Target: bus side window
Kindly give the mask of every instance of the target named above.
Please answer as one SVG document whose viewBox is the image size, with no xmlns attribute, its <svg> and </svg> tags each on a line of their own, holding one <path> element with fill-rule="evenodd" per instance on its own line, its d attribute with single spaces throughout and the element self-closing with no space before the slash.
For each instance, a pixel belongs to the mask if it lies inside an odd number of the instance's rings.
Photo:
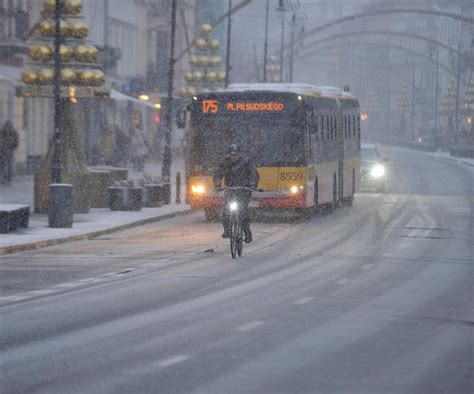
<svg viewBox="0 0 474 394">
<path fill-rule="evenodd" d="M 313 123 L 314 127 L 315 139 L 317 141 L 319 141 L 319 132 L 318 121 L 318 117 L 313 111 Z"/>
<path fill-rule="evenodd" d="M 337 129 L 337 116 L 334 116 L 334 137 L 336 141 L 338 136 Z"/>
<path fill-rule="evenodd" d="M 347 119 L 347 115 L 344 115 L 344 127 L 343 125 L 344 131 L 344 135 L 346 139 L 348 138 L 348 134 Z"/>
<path fill-rule="evenodd" d="M 333 127 L 333 116 L 331 116 L 333 115 L 329 116 L 329 121 L 330 137 L 331 142 L 333 139 L 334 130 Z"/>
<path fill-rule="evenodd" d="M 330 137 L 330 126 L 329 128 L 330 124 L 329 115 L 325 115 L 326 123 L 325 121 L 326 131 L 326 140 L 329 141 Z"/>
<path fill-rule="evenodd" d="M 348 129 L 347 133 L 350 139 L 352 137 L 351 132 L 352 131 L 351 126 L 351 116 L 349 115 L 347 115 L 347 131 Z"/>
<path fill-rule="evenodd" d="M 353 115 L 353 136 L 356 137 L 356 117 L 357 116 Z"/>
<path fill-rule="evenodd" d="M 360 115 L 358 115 L 357 118 L 357 136 L 360 143 L 361 138 L 361 134 L 360 119 Z"/>
</svg>

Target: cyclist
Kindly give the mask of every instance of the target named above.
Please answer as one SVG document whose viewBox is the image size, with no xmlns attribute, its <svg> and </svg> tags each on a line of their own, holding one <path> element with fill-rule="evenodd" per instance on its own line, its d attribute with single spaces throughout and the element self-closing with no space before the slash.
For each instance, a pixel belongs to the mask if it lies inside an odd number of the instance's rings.
<svg viewBox="0 0 474 394">
<path fill-rule="evenodd" d="M 223 238 L 230 238 L 230 228 L 229 224 L 230 218 L 230 214 L 228 210 L 228 202 L 232 199 L 239 201 L 240 215 L 242 222 L 242 226 L 245 236 L 245 242 L 249 244 L 252 240 L 252 235 L 250 227 L 250 217 L 248 211 L 248 207 L 251 197 L 251 189 L 256 189 L 259 180 L 259 176 L 255 166 L 251 159 L 241 153 L 240 148 L 237 144 L 233 143 L 229 145 L 228 154 L 220 163 L 218 168 L 214 176 L 214 184 L 216 191 L 221 190 L 221 182 L 224 177 L 225 186 L 235 188 L 240 187 L 244 189 L 236 190 L 226 189 L 224 196 L 224 206 L 223 225 L 224 229 Z"/>
</svg>

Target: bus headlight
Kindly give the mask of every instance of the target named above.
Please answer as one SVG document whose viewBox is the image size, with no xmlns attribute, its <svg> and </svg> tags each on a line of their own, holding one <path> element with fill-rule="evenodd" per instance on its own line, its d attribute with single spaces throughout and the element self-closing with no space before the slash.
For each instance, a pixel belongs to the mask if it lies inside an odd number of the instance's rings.
<svg viewBox="0 0 474 394">
<path fill-rule="evenodd" d="M 304 186 L 300 185 L 302 186 L 293 185 L 292 187 L 291 185 L 290 192 L 292 194 L 296 194 L 302 191 L 303 191 L 304 187 Z"/>
<path fill-rule="evenodd" d="M 197 185 L 193 185 L 191 186 L 191 190 L 193 194 L 204 194 L 206 190 L 204 186 L 199 184 Z"/>
<path fill-rule="evenodd" d="M 236 201 L 232 201 L 229 203 L 229 207 L 230 211 L 236 211 L 238 208 L 238 203 Z"/>
<path fill-rule="evenodd" d="M 371 171 L 371 176 L 375 178 L 379 178 L 383 176 L 385 172 L 384 166 L 378 164 L 374 166 Z"/>
</svg>

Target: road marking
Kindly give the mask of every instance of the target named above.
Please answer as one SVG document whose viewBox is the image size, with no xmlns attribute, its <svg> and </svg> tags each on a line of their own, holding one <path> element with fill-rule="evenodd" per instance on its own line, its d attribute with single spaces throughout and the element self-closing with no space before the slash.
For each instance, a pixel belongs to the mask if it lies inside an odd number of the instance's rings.
<svg viewBox="0 0 474 394">
<path fill-rule="evenodd" d="M 262 321 L 260 321 L 256 320 L 258 321 L 253 321 L 246 324 L 237 328 L 236 330 L 243 331 L 248 331 L 260 326 L 264 324 L 264 322 Z"/>
<path fill-rule="evenodd" d="M 30 296 L 10 296 L 6 297 L 0 298 L 0 301 L 4 302 L 8 302 L 24 300 L 24 299 L 31 298 Z"/>
<path fill-rule="evenodd" d="M 367 264 L 363 265 L 360 269 L 365 270 L 367 270 L 374 266 L 374 264 Z"/>
<path fill-rule="evenodd" d="M 344 278 L 340 280 L 336 283 L 339 285 L 343 285 L 349 282 L 349 279 L 348 278 Z"/>
<path fill-rule="evenodd" d="M 167 359 L 166 359 L 155 364 L 153 365 L 163 368 L 168 367 L 175 364 L 182 362 L 190 358 L 190 356 L 184 355 L 178 355 L 171 358 Z"/>
<path fill-rule="evenodd" d="M 68 282 L 66 283 L 61 284 L 54 286 L 56 287 L 65 288 L 69 288 L 81 286 L 83 284 L 76 282 Z"/>
<path fill-rule="evenodd" d="M 80 283 L 91 283 L 101 281 L 105 279 L 102 278 L 87 278 L 79 280 Z"/>
<path fill-rule="evenodd" d="M 58 291 L 59 290 L 51 289 L 44 289 L 46 290 L 41 290 L 31 291 L 26 294 L 28 294 L 32 296 L 40 295 L 44 295 L 53 293 Z"/>
<path fill-rule="evenodd" d="M 303 305 L 315 299 L 313 298 L 315 297 L 306 297 L 304 298 L 303 298 L 295 302 L 294 301 L 294 305 Z"/>
</svg>

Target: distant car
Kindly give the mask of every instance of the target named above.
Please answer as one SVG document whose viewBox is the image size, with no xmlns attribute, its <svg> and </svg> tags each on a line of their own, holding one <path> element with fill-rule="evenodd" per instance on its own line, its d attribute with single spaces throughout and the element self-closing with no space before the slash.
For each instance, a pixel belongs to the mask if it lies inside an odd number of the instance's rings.
<svg viewBox="0 0 474 394">
<path fill-rule="evenodd" d="M 377 192 L 381 193 L 385 192 L 386 174 L 386 169 L 383 162 L 388 160 L 382 158 L 376 146 L 372 145 L 361 145 L 361 165 L 360 169 L 361 173 L 360 180 L 360 191 L 366 191 Z"/>
</svg>

